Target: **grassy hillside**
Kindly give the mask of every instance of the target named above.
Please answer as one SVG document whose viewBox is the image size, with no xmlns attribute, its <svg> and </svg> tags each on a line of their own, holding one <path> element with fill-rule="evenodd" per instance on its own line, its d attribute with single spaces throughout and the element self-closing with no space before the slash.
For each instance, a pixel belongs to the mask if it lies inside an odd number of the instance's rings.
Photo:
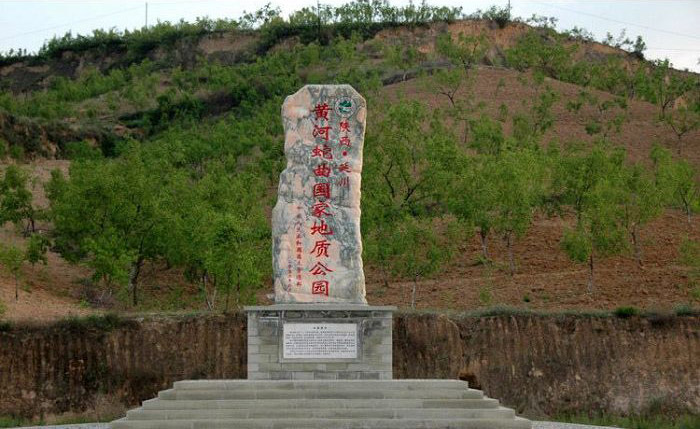
<svg viewBox="0 0 700 429">
<path fill-rule="evenodd" d="M 283 162 L 280 108 L 283 98 L 307 83 L 350 83 L 368 99 L 369 111 L 363 179 L 363 236 L 370 303 L 462 310 L 501 305 L 547 310 L 613 310 L 621 307 L 689 311 L 700 302 L 700 187 L 697 170 L 700 165 L 700 88 L 697 75 L 673 70 L 667 62 L 647 62 L 633 42 L 594 43 L 583 31 L 556 32 L 546 18 L 525 23 L 496 8 L 466 18 L 458 9 L 419 7 L 394 8 L 357 2 L 324 11 L 321 28 L 314 11 L 304 9 L 285 20 L 268 8 L 233 21 L 164 24 L 132 33 L 97 32 L 91 37 L 72 36 L 51 40 L 37 55 L 7 54 L 0 61 L 0 220 L 3 224 L 0 300 L 8 318 L 44 318 L 109 309 L 136 310 L 229 309 L 248 302 L 267 302 L 271 289 L 268 220 Z"/>
</svg>

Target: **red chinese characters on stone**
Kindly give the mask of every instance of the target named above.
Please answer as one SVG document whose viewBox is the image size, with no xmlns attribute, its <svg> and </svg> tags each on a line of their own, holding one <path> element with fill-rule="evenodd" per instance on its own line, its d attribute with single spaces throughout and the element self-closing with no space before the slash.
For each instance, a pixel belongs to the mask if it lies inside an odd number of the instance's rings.
<svg viewBox="0 0 700 429">
<path fill-rule="evenodd" d="M 328 252 L 328 247 L 329 249 L 331 243 L 328 241 L 324 239 L 315 242 L 314 248 L 311 250 L 310 254 L 315 254 L 316 258 L 323 257 L 329 257 Z"/>
<path fill-rule="evenodd" d="M 313 137 L 321 138 L 328 142 L 329 139 L 329 132 L 331 128 L 330 126 L 321 126 L 314 124 Z"/>
<path fill-rule="evenodd" d="M 328 145 L 324 144 L 321 148 L 321 146 L 316 146 L 313 150 L 312 148 L 311 158 L 318 157 L 325 159 L 331 160 L 333 159 L 333 155 L 332 154 L 331 149 Z"/>
<path fill-rule="evenodd" d="M 345 163 L 341 163 L 338 167 L 338 171 L 341 172 L 350 173 L 351 171 L 351 167 L 350 167 L 348 162 L 343 162 Z"/>
<path fill-rule="evenodd" d="M 326 182 L 322 182 L 314 184 L 313 189 L 313 196 L 317 198 L 321 198 L 330 199 L 331 195 L 331 184 Z"/>
<path fill-rule="evenodd" d="M 351 147 L 351 143 L 350 138 L 346 136 L 342 136 L 339 140 L 339 144 L 340 146 L 344 146 Z"/>
<path fill-rule="evenodd" d="M 312 282 L 312 294 L 317 295 L 323 295 L 328 296 L 329 294 L 329 282 L 325 280 L 321 280 L 317 281 Z"/>
<path fill-rule="evenodd" d="M 316 262 L 316 263 L 309 271 L 311 274 L 317 276 L 317 275 L 321 275 L 325 276 L 328 272 L 333 272 L 333 270 L 329 268 L 324 264 L 321 262 Z"/>
<path fill-rule="evenodd" d="M 327 203 L 323 201 L 319 201 L 314 204 L 311 209 L 312 216 L 319 218 L 323 216 L 332 216 L 332 214 L 326 210 L 330 208 L 330 205 Z M 312 230 L 312 235 L 313 233 L 313 228 Z"/>
<path fill-rule="evenodd" d="M 320 224 L 317 224 L 315 220 L 314 223 L 312 227 L 311 228 L 311 235 L 319 234 L 322 235 L 333 235 L 333 232 L 328 225 L 329 224 L 326 224 L 324 220 L 320 220 Z"/>
<path fill-rule="evenodd" d="M 349 122 L 346 120 L 344 120 L 339 123 L 341 133 L 342 132 L 350 132 L 349 126 Z"/>
<path fill-rule="evenodd" d="M 316 177 L 329 177 L 331 172 L 331 168 L 325 163 L 322 163 L 315 167 L 313 171 Z"/>
<path fill-rule="evenodd" d="M 324 104 L 317 104 L 314 109 L 315 118 L 316 120 L 320 119 L 323 119 L 328 120 L 329 107 L 327 103 L 322 103 Z"/>
</svg>

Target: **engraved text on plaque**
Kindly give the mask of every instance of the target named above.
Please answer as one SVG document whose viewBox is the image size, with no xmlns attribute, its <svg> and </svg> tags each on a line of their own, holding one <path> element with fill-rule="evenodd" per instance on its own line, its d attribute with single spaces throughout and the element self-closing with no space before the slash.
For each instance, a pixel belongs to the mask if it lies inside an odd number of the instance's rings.
<svg viewBox="0 0 700 429">
<path fill-rule="evenodd" d="M 283 328 L 283 359 L 356 359 L 358 355 L 358 325 L 354 323 L 284 323 Z"/>
</svg>

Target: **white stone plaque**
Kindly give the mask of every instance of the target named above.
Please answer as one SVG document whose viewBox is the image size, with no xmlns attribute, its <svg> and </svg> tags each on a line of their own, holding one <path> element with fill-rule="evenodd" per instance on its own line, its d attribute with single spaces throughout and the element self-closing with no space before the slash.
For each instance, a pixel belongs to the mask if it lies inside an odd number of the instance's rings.
<svg viewBox="0 0 700 429">
<path fill-rule="evenodd" d="M 358 325 L 354 323 L 283 323 L 283 359 L 356 359 L 358 355 Z"/>
</svg>

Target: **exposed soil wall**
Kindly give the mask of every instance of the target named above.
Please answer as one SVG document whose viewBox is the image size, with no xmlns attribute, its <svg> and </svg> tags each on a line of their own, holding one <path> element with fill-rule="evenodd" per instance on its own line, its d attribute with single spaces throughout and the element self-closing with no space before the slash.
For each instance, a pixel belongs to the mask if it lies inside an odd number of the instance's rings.
<svg viewBox="0 0 700 429">
<path fill-rule="evenodd" d="M 550 415 L 563 412 L 597 410 L 620 413 L 643 409 L 654 404 L 700 411 L 700 317 L 636 318 L 623 319 L 574 316 L 533 316 L 453 317 L 431 314 L 397 314 L 394 319 L 394 377 L 399 378 L 462 378 L 522 413 L 532 416 Z M 62 322 L 44 326 L 13 325 L 0 331 L 0 415 L 36 416 L 93 409 L 101 398 L 108 397 L 127 406 L 134 406 L 180 379 L 197 378 L 244 378 L 246 373 L 246 323 L 244 314 L 225 316 L 163 317 Z"/>
</svg>

